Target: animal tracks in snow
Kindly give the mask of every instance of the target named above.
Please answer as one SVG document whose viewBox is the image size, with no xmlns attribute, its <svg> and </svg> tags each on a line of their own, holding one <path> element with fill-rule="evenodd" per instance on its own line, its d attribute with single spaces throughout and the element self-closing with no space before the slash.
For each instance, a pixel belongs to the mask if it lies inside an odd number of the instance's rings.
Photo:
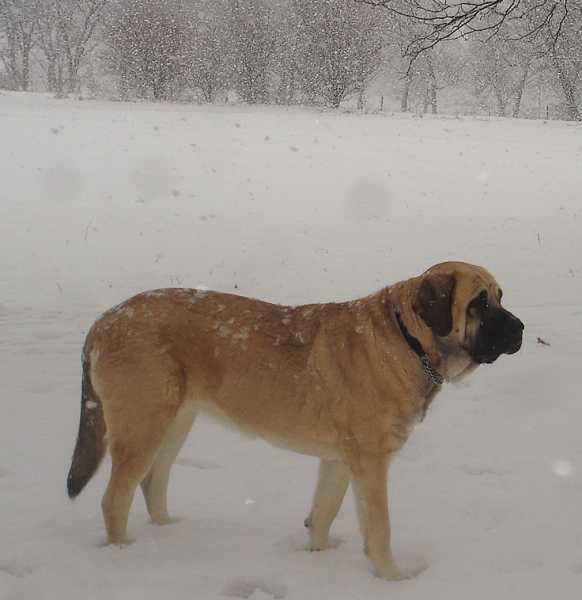
<svg viewBox="0 0 582 600">
<path fill-rule="evenodd" d="M 496 501 L 491 497 L 478 500 L 471 500 L 463 503 L 459 510 L 459 515 L 464 522 L 484 531 L 490 531 L 496 529 L 503 524 L 511 513 L 511 507 L 503 502 L 494 494 Z M 513 474 L 507 470 L 466 464 L 462 466 L 462 470 L 467 474 L 483 480 L 482 484 L 488 489 L 498 489 L 505 486 L 504 477 Z"/>
<path fill-rule="evenodd" d="M 502 476 L 513 475 L 509 470 L 488 468 L 488 467 L 475 466 L 467 464 L 464 464 L 462 468 L 464 472 L 470 475 L 476 476 L 489 475 L 498 476 Z"/>
<path fill-rule="evenodd" d="M 230 585 L 225 596 L 232 598 L 240 598 L 252 600 L 284 600 L 286 593 L 286 588 L 280 584 L 246 580 L 240 580 Z"/>
<path fill-rule="evenodd" d="M 17 578 L 22 578 L 33 573 L 33 569 L 25 562 L 20 559 L 13 558 L 6 561 L 0 562 L 0 571 Z"/>
<path fill-rule="evenodd" d="M 184 457 L 179 456 L 175 461 L 175 465 L 176 464 L 183 466 L 191 467 L 203 470 L 212 470 L 222 468 L 219 464 L 214 461 L 210 460 L 194 460 Z"/>
<path fill-rule="evenodd" d="M 490 531 L 499 527 L 506 519 L 510 513 L 510 509 L 501 505 L 495 505 L 472 502 L 468 502 L 461 507 L 459 513 L 463 521 L 476 527 L 484 531 Z"/>
</svg>

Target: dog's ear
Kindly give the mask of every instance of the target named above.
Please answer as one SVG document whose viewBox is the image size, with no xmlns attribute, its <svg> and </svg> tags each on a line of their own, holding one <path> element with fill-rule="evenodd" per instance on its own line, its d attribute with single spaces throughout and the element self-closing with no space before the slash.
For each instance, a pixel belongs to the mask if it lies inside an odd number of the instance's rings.
<svg viewBox="0 0 582 600">
<path fill-rule="evenodd" d="M 422 319 L 429 329 L 442 337 L 449 335 L 453 326 L 452 308 L 454 289 L 457 281 L 453 275 L 433 274 L 429 272 L 422 277 L 412 300 L 412 308 Z"/>
</svg>

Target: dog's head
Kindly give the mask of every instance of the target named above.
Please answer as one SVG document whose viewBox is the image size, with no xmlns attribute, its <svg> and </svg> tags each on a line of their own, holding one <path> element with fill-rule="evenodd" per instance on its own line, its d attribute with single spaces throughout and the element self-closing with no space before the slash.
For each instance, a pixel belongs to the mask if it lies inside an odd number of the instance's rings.
<svg viewBox="0 0 582 600">
<path fill-rule="evenodd" d="M 439 338 L 439 347 L 452 349 L 456 354 L 459 350 L 464 351 L 474 364 L 492 363 L 502 354 L 513 354 L 521 348 L 524 325 L 519 319 L 501 305 L 502 291 L 492 275 L 483 268 L 465 263 L 448 262 L 433 266 L 418 279 L 412 298 L 412 309 L 429 329 Z"/>
</svg>

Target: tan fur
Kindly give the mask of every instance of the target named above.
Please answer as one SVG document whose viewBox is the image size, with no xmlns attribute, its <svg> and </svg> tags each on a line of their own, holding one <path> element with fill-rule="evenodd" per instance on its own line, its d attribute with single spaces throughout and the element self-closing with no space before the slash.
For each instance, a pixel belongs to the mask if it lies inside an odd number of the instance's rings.
<svg viewBox="0 0 582 600">
<path fill-rule="evenodd" d="M 392 581 L 407 578 L 396 565 L 391 552 L 387 496 L 387 469 L 437 390 L 404 338 L 395 317 L 396 309 L 409 332 L 419 340 L 436 369 L 449 381 L 461 378 L 476 367 L 462 346 L 479 325 L 468 316 L 467 304 L 485 288 L 494 299 L 500 296 L 496 282 L 486 270 L 463 263 L 444 263 L 413 279 L 404 281 L 357 301 L 284 307 L 233 295 L 186 289 L 164 289 L 137 295 L 101 316 L 90 331 L 84 349 L 84 359 L 90 367 L 91 398 L 83 404 L 104 417 L 107 443 L 112 457 L 112 473 L 102 504 L 109 543 L 127 544 L 126 524 L 135 489 L 140 483 L 153 521 L 162 524 L 171 522 L 165 502 L 169 473 L 198 411 L 205 411 L 251 435 L 259 436 L 276 445 L 322 459 L 312 511 L 306 522 L 313 551 L 328 548 L 330 527 L 339 509 L 350 481 L 353 487 L 366 550 L 378 576 Z M 453 330 L 445 337 L 436 336 L 419 315 L 423 280 L 436 285 L 441 278 L 454 278 L 452 309 Z M 75 456 L 79 464 L 93 453 L 80 433 Z"/>
</svg>

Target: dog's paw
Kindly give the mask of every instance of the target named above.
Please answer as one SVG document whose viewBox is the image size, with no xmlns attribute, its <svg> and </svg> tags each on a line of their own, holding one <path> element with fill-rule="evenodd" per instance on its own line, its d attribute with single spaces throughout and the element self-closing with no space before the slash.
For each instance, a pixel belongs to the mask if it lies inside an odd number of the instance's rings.
<svg viewBox="0 0 582 600">
<path fill-rule="evenodd" d="M 400 581 L 409 580 L 413 578 L 413 576 L 406 573 L 400 570 L 398 570 L 395 572 L 390 574 L 388 578 L 389 581 Z"/>
<path fill-rule="evenodd" d="M 162 526 L 174 524 L 179 523 L 183 521 L 183 519 L 179 517 L 161 516 L 162 517 L 151 518 L 151 523 Z"/>
<path fill-rule="evenodd" d="M 124 548 L 132 545 L 136 541 L 135 538 L 128 536 L 127 535 L 123 541 L 118 541 L 114 542 L 106 538 L 101 540 L 97 545 L 97 547 L 102 548 L 108 547 L 115 548 Z"/>
<path fill-rule="evenodd" d="M 412 576 L 402 571 L 395 565 L 394 565 L 385 569 L 380 572 L 377 571 L 377 576 L 383 579 L 390 581 L 401 581 L 408 580 L 413 578 Z"/>
</svg>

